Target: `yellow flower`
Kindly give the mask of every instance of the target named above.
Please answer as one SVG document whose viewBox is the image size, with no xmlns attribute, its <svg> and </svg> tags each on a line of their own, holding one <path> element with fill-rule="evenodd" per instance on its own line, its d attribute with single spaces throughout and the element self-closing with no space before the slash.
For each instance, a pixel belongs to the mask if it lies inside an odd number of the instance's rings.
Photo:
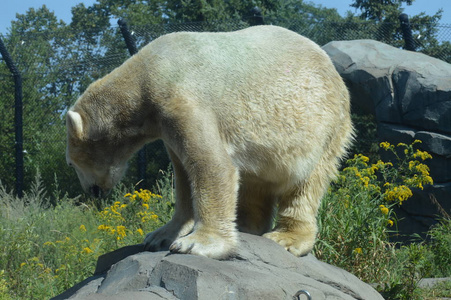
<svg viewBox="0 0 451 300">
<path fill-rule="evenodd" d="M 418 148 L 416 152 L 416 153 L 413 154 L 413 157 L 416 158 L 421 158 L 421 160 L 432 159 L 432 157 L 429 153 L 425 151 L 420 151 Z"/>
<path fill-rule="evenodd" d="M 144 234 L 142 229 L 140 228 L 139 227 L 136 231 L 142 236 L 144 235 L 142 234 Z"/>
<path fill-rule="evenodd" d="M 347 199 L 345 199 L 343 203 L 344 203 L 344 206 L 345 208 L 349 208 L 349 200 Z"/>
<path fill-rule="evenodd" d="M 370 178 L 366 176 L 364 177 L 360 177 L 360 179 L 364 184 L 365 187 L 369 187 L 368 186 L 370 179 Z"/>
<path fill-rule="evenodd" d="M 389 213 L 389 209 L 383 205 L 380 205 L 379 207 L 382 213 L 386 215 Z"/>
<path fill-rule="evenodd" d="M 384 199 L 388 200 L 389 201 L 395 201 L 399 200 L 402 205 L 402 201 L 406 200 L 412 196 L 412 192 L 411 191 L 407 186 L 403 185 L 401 185 L 403 186 L 395 187 L 391 190 L 387 190 L 384 194 Z"/>
<path fill-rule="evenodd" d="M 85 254 L 89 254 L 95 252 L 88 247 L 84 247 L 86 248 L 83 248 L 82 253 Z"/>
<path fill-rule="evenodd" d="M 124 197 L 128 197 L 132 196 L 131 193 L 128 193 L 124 195 Z"/>
<path fill-rule="evenodd" d="M 85 225 L 81 224 L 83 225 L 80 225 L 79 229 L 84 232 L 86 232 L 87 231 Z"/>
<path fill-rule="evenodd" d="M 149 209 L 149 205 L 147 203 L 143 203 L 142 206 L 144 208 L 147 210 Z"/>
<path fill-rule="evenodd" d="M 369 168 L 369 174 L 372 175 L 377 171 L 378 171 L 379 167 L 377 164 L 372 164 L 371 168 Z"/>
<path fill-rule="evenodd" d="M 20 264 L 20 268 L 24 267 L 24 266 L 28 264 L 25 262 L 24 262 Z"/>
<path fill-rule="evenodd" d="M 384 149 L 384 150 L 388 150 L 391 146 L 390 143 L 386 142 L 381 142 L 380 145 L 380 147 Z"/>
<path fill-rule="evenodd" d="M 354 157 L 354 159 L 359 159 L 363 162 L 366 163 L 370 160 L 369 159 L 368 157 L 361 154 L 355 154 Z"/>
<path fill-rule="evenodd" d="M 390 218 L 388 221 L 388 224 L 391 228 L 394 224 L 394 223 Z"/>
<path fill-rule="evenodd" d="M 120 240 L 124 238 L 125 236 L 126 238 L 126 227 L 121 225 L 116 227 L 116 231 L 118 236 L 117 235 L 117 240 Z"/>
<path fill-rule="evenodd" d="M 428 176 L 429 174 L 429 167 L 427 165 L 423 164 L 417 164 L 419 165 L 415 166 L 415 169 L 424 176 Z"/>
<path fill-rule="evenodd" d="M 355 247 L 354 252 L 358 254 L 362 254 L 363 251 L 362 248 L 356 248 Z"/>
<path fill-rule="evenodd" d="M 138 195 L 143 201 L 144 202 L 148 202 L 152 196 L 152 193 L 148 190 L 146 190 L 140 189 L 140 193 L 139 191 Z"/>
</svg>

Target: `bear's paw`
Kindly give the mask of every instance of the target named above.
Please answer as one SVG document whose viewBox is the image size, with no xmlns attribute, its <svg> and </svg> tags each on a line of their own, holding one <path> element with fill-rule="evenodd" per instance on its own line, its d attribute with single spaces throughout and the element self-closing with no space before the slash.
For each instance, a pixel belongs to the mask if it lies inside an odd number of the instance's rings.
<svg viewBox="0 0 451 300">
<path fill-rule="evenodd" d="M 315 235 L 302 233 L 303 232 L 292 231 L 294 232 L 288 231 L 275 231 L 264 234 L 263 236 L 274 241 L 283 247 L 292 254 L 296 256 L 303 256 L 308 254 L 313 248 L 315 241 Z"/>
<path fill-rule="evenodd" d="M 190 220 L 183 222 L 179 222 L 173 219 L 165 225 L 154 231 L 147 234 L 144 243 L 144 250 L 153 252 L 160 251 L 165 251 L 169 249 L 169 247 L 178 237 L 186 235 L 192 231 L 194 225 L 194 221 Z"/>
<path fill-rule="evenodd" d="M 217 234 L 219 233 L 206 232 L 203 230 L 197 230 L 188 235 L 177 239 L 176 239 L 169 248 L 171 252 L 176 253 L 192 254 L 217 259 L 225 259 L 234 253 L 238 242 L 236 233 L 229 235 Z"/>
</svg>

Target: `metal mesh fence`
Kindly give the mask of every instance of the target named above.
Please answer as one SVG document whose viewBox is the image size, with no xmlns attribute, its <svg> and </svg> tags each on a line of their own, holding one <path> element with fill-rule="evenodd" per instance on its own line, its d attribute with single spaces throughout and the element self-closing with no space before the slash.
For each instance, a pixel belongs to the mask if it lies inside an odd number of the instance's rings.
<svg viewBox="0 0 451 300">
<path fill-rule="evenodd" d="M 69 191 L 72 196 L 80 192 L 79 184 L 74 171 L 65 165 L 65 113 L 90 83 L 106 74 L 123 63 L 129 56 L 118 26 L 105 29 L 94 29 L 82 32 L 25 33 L 2 37 L 6 46 L 23 77 L 23 126 L 24 138 L 23 142 L 25 171 L 24 173 L 25 191 L 38 170 L 47 188 L 57 183 L 62 191 Z M 375 39 L 400 48 L 404 45 L 398 24 L 378 24 L 370 22 L 348 23 L 315 23 L 297 20 L 266 20 L 265 23 L 285 27 L 301 34 L 322 45 L 335 40 Z M 14 188 L 14 147 L 16 142 L 14 135 L 14 81 L 4 62 L 0 61 L 0 180 L 7 189 Z M 249 22 L 239 21 L 166 24 L 152 25 L 130 28 L 138 49 L 160 36 L 168 33 L 180 31 L 232 31 L 249 27 Z M 436 42 L 432 43 L 412 24 L 415 45 L 417 50 L 451 63 L 451 26 L 441 24 L 428 34 L 433 34 Z M 146 158 L 147 188 L 153 184 L 161 169 L 165 171 L 169 163 L 162 143 L 155 143 L 145 147 Z M 136 157 L 131 162 L 126 179 L 127 183 L 137 183 L 139 179 L 136 174 Z"/>
</svg>

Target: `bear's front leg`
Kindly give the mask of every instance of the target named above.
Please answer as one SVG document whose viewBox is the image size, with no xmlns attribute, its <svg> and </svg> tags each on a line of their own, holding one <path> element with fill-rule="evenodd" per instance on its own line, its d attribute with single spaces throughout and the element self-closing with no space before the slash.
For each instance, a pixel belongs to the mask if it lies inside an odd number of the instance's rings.
<svg viewBox="0 0 451 300">
<path fill-rule="evenodd" d="M 152 251 L 152 252 L 159 251 L 168 250 L 170 245 L 179 237 L 187 235 L 193 231 L 194 223 L 194 216 L 190 184 L 186 173 L 180 161 L 171 149 L 166 146 L 174 169 L 176 197 L 175 210 L 172 220 L 160 228 L 148 234 L 144 240 L 145 250 Z"/>
<path fill-rule="evenodd" d="M 185 236 L 178 237 L 170 247 L 170 251 L 178 253 L 188 253 L 218 259 L 226 258 L 235 251 L 238 239 L 236 226 L 235 222 L 239 180 L 238 172 L 224 148 L 219 133 L 218 128 L 212 125 L 216 122 L 203 115 L 199 117 L 190 119 L 187 123 L 182 121 L 178 125 L 179 143 L 169 145 L 176 153 L 178 158 L 182 163 L 190 182 L 195 225 L 192 232 Z"/>
<path fill-rule="evenodd" d="M 227 257 L 233 253 L 237 245 L 237 231 L 235 222 L 236 218 L 236 208 L 238 184 L 238 173 L 234 167 L 226 161 L 216 161 L 204 158 L 199 161 L 195 161 L 190 167 L 190 176 L 192 187 L 192 192 L 195 223 L 193 232 L 186 236 L 180 237 L 174 241 L 170 247 L 170 251 L 178 253 L 188 253 L 218 259 L 222 259 Z"/>
</svg>

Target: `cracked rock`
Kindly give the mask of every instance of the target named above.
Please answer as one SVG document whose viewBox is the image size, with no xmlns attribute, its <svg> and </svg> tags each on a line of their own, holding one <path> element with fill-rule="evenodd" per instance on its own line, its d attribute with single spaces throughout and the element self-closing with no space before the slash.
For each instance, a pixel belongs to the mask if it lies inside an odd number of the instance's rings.
<svg viewBox="0 0 451 300">
<path fill-rule="evenodd" d="M 142 246 L 138 245 L 104 255 L 101 259 L 101 264 L 96 275 L 88 279 L 53 299 L 89 299 L 93 300 L 108 299 L 243 299 L 292 299 L 298 290 L 307 290 L 315 300 L 326 299 L 384 299 L 373 288 L 353 275 L 343 270 L 319 261 L 313 255 L 297 258 L 274 242 L 263 237 L 240 233 L 240 245 L 236 256 L 230 259 L 221 261 L 192 255 L 174 254 L 167 252 L 141 252 Z M 132 254 L 124 258 L 124 253 Z"/>
</svg>

